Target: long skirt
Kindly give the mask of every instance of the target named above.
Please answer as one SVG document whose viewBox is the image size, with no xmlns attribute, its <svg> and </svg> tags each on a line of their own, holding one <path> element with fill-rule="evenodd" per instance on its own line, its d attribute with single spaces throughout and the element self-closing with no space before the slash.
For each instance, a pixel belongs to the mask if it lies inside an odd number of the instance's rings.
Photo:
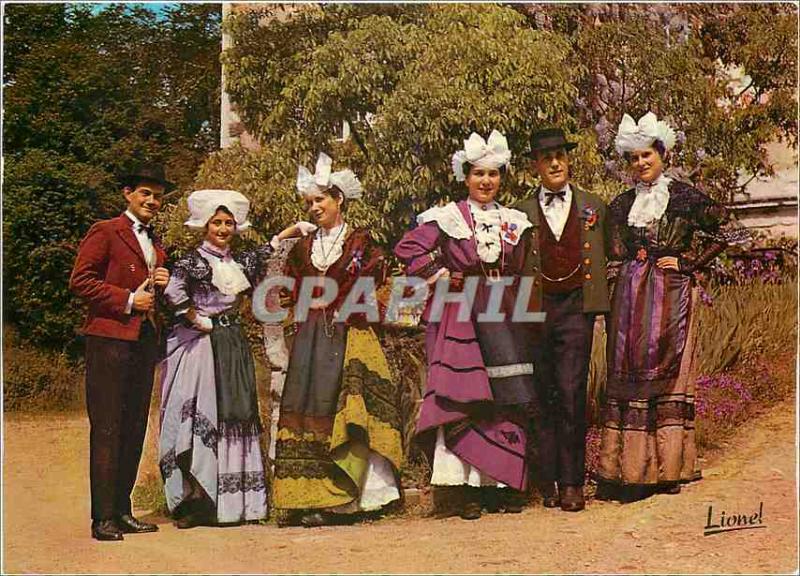
<svg viewBox="0 0 800 576">
<path fill-rule="evenodd" d="M 432 485 L 508 486 L 523 491 L 527 485 L 528 463 L 528 408 L 534 397 L 532 371 L 532 343 L 530 326 L 510 321 L 516 295 L 513 290 L 506 290 L 499 310 L 507 315 L 502 322 L 478 322 L 479 314 L 486 310 L 490 298 L 491 284 L 484 281 L 479 284 L 473 303 L 473 312 L 469 320 L 458 321 L 458 304 L 446 303 L 440 322 L 427 325 L 426 349 L 429 363 L 428 380 L 417 430 L 419 439 L 432 461 Z"/>
<path fill-rule="evenodd" d="M 176 327 L 168 339 L 167 356 L 161 365 L 161 428 L 159 442 L 160 466 L 169 510 L 173 514 L 192 493 L 192 478 L 215 506 L 217 522 L 233 523 L 267 518 L 267 494 L 262 455 L 258 440 L 260 425 L 257 419 L 257 406 L 252 405 L 255 394 L 255 381 L 250 369 L 252 358 L 238 323 L 227 327 L 214 327 L 218 350 L 212 344 L 212 336 L 184 326 Z M 237 410 L 252 415 L 245 419 L 222 419 L 222 414 L 236 414 Z M 220 407 L 220 393 L 235 397 L 226 400 L 224 408 Z M 254 408 L 257 420 L 252 418 Z"/>
<path fill-rule="evenodd" d="M 652 486 L 661 483 L 687 482 L 700 478 L 695 441 L 695 373 L 692 361 L 696 335 L 692 320 L 692 309 L 696 298 L 689 278 L 676 272 L 659 270 L 653 263 L 632 261 L 622 266 L 613 298 L 607 345 L 608 379 L 602 416 L 603 424 L 598 477 L 607 482 L 624 485 Z"/>
<path fill-rule="evenodd" d="M 377 509 L 399 498 L 398 475 L 402 460 L 402 448 L 398 392 L 379 342 L 372 329 L 361 329 L 334 322 L 327 324 L 322 311 L 311 311 L 306 322 L 301 324 L 293 342 L 290 361 L 282 397 L 277 439 L 273 494 L 275 507 L 282 509 L 326 509 L 337 512 L 351 512 Z"/>
</svg>

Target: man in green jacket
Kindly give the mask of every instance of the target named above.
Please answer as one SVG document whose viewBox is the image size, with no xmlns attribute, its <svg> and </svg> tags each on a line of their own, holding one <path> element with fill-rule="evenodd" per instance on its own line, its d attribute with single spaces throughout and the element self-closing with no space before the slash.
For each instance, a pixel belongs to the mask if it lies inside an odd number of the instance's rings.
<svg viewBox="0 0 800 576">
<path fill-rule="evenodd" d="M 597 195 L 584 191 L 569 182 L 569 153 L 577 144 L 567 141 L 562 129 L 551 128 L 535 132 L 531 143 L 533 164 L 542 181 L 534 196 L 516 207 L 526 213 L 533 226 L 525 262 L 524 274 L 534 278 L 528 311 L 546 313 L 546 321 L 537 328 L 534 340 L 534 376 L 537 399 L 536 422 L 540 487 L 545 507 L 559 507 L 566 511 L 578 511 L 584 508 L 583 486 L 585 473 L 586 391 L 595 315 L 609 311 L 604 234 L 607 207 Z"/>
</svg>

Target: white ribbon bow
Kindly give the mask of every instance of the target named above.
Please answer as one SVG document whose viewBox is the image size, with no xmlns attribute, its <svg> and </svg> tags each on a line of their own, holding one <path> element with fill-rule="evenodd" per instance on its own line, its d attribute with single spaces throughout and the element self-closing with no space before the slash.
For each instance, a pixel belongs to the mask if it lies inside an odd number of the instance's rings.
<svg viewBox="0 0 800 576">
<path fill-rule="evenodd" d="M 654 113 L 649 112 L 639 119 L 638 124 L 629 114 L 624 114 L 617 133 L 615 144 L 617 152 L 621 154 L 650 147 L 657 140 L 661 141 L 667 150 L 671 150 L 675 143 L 675 132 L 666 122 L 658 120 Z"/>
<path fill-rule="evenodd" d="M 298 166 L 296 185 L 299 194 L 304 195 L 325 191 L 332 186 L 336 186 L 343 193 L 346 198 L 355 199 L 361 196 L 362 189 L 359 180 L 351 170 L 345 170 L 332 173 L 332 160 L 326 153 L 320 153 L 317 160 L 314 175 L 305 166 Z"/>
<path fill-rule="evenodd" d="M 463 171 L 463 164 L 466 162 L 482 168 L 497 168 L 507 165 L 510 161 L 511 156 L 506 137 L 497 130 L 493 130 L 489 136 L 488 140 L 484 140 L 480 135 L 474 132 L 464 142 L 464 149 L 456 152 L 452 158 L 452 168 L 457 181 L 464 181 L 466 176 Z"/>
</svg>

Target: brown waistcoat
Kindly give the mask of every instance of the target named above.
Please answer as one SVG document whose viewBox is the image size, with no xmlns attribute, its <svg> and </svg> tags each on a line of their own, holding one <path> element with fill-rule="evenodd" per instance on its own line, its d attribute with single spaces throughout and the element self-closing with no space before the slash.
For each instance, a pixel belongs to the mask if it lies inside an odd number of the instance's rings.
<svg viewBox="0 0 800 576">
<path fill-rule="evenodd" d="M 559 242 L 557 241 L 540 207 L 540 220 L 543 224 L 541 234 L 540 247 L 542 255 L 541 261 L 543 276 L 542 288 L 544 293 L 551 294 L 561 294 L 569 292 L 582 286 L 584 278 L 580 268 L 582 251 L 581 240 L 581 224 L 573 199 L 565 226 Z M 555 279 L 569 277 L 557 283 L 546 278 Z"/>
</svg>

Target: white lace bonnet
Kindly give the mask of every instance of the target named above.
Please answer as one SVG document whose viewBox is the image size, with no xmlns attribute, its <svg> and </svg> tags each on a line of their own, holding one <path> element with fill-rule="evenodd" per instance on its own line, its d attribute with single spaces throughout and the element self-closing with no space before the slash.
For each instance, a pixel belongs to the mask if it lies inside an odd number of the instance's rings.
<svg viewBox="0 0 800 576">
<path fill-rule="evenodd" d="M 498 168 L 509 164 L 511 156 L 506 137 L 497 130 L 493 130 L 486 141 L 480 135 L 474 132 L 464 142 L 464 149 L 454 153 L 452 157 L 452 169 L 457 181 L 464 181 L 466 176 L 463 170 L 464 163 L 468 162 L 475 166 L 483 168 Z"/>
<path fill-rule="evenodd" d="M 252 225 L 247 219 L 250 204 L 248 199 L 236 190 L 205 189 L 192 192 L 188 199 L 188 205 L 190 212 L 190 218 L 185 222 L 186 226 L 195 229 L 203 229 L 219 207 L 225 207 L 233 216 L 236 223 L 236 234 L 240 233 L 248 229 Z"/>
<path fill-rule="evenodd" d="M 650 147 L 657 140 L 662 142 L 666 150 L 670 150 L 674 146 L 676 137 L 673 129 L 664 121 L 659 121 L 654 113 L 649 112 L 639 119 L 638 124 L 629 114 L 624 114 L 615 139 L 615 146 L 618 153 L 622 154 Z"/>
</svg>

